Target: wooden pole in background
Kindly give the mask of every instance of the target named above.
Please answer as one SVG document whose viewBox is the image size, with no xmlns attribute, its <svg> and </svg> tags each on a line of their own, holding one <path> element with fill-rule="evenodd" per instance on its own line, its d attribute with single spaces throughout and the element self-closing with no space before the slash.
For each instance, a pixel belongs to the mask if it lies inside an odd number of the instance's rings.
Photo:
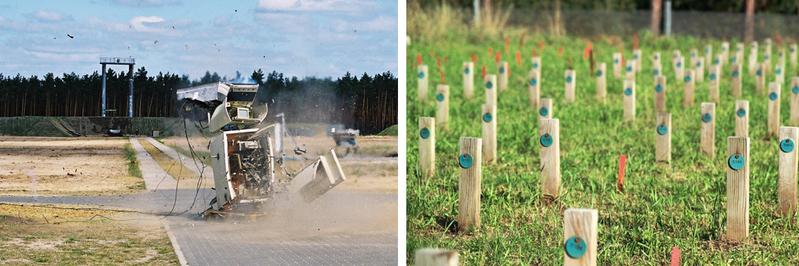
<svg viewBox="0 0 799 266">
<path fill-rule="evenodd" d="M 781 87 L 779 83 L 773 82 L 769 84 L 768 104 L 767 133 L 767 137 L 777 137 L 779 128 L 781 126 L 780 119 L 780 102 Z"/>
<path fill-rule="evenodd" d="M 691 107 L 694 103 L 694 93 L 695 85 L 694 70 L 685 70 L 685 77 L 683 78 L 684 84 L 683 107 Z"/>
<path fill-rule="evenodd" d="M 553 99 L 549 98 L 544 98 L 541 100 L 541 104 L 538 109 L 539 121 L 540 124 L 542 120 L 547 119 L 551 119 L 553 118 L 554 110 L 554 106 Z"/>
<path fill-rule="evenodd" d="M 655 79 L 655 91 L 654 95 L 655 107 L 655 113 L 663 113 L 667 112 L 666 100 L 667 94 L 667 81 L 666 77 L 662 75 L 658 75 Z"/>
<path fill-rule="evenodd" d="M 419 117 L 419 163 L 421 172 L 423 177 L 432 177 L 435 173 L 435 119 L 431 117 Z"/>
<path fill-rule="evenodd" d="M 793 218 L 796 212 L 797 206 L 797 163 L 799 163 L 799 153 L 797 153 L 797 140 L 799 140 L 799 128 L 795 127 L 781 127 L 780 130 L 779 152 L 780 156 L 779 167 L 778 190 L 779 213 L 785 217 Z"/>
<path fill-rule="evenodd" d="M 758 61 L 758 44 L 756 41 L 751 43 L 750 50 L 748 61 L 749 74 L 751 75 L 755 74 L 759 64 Z"/>
<path fill-rule="evenodd" d="M 700 109 L 701 107 L 701 131 L 700 146 L 700 150 L 711 158 L 715 158 L 715 103 L 702 103 Z"/>
<path fill-rule="evenodd" d="M 532 65 L 531 64 L 531 69 L 538 71 L 539 75 L 540 76 L 537 77 L 540 83 L 541 79 L 540 74 L 542 70 L 542 60 L 540 56 L 534 56 L 536 57 L 532 57 L 531 61 Z"/>
<path fill-rule="evenodd" d="M 437 86 L 435 99 L 437 104 L 436 117 L 436 124 L 440 129 L 444 130 L 448 130 L 449 104 L 449 85 L 441 84 Z"/>
<path fill-rule="evenodd" d="M 695 66 L 694 77 L 695 82 L 700 82 L 698 83 L 704 82 L 704 71 L 705 73 L 704 58 L 702 57 L 697 57 L 695 62 Z"/>
<path fill-rule="evenodd" d="M 528 76 L 528 97 L 530 106 L 535 110 L 539 106 L 540 102 L 540 83 L 538 77 L 540 76 L 537 69 L 531 69 Z"/>
<path fill-rule="evenodd" d="M 719 65 L 713 65 L 709 67 L 709 77 L 708 75 L 709 83 L 709 96 L 711 101 L 715 103 L 720 103 L 720 94 L 719 90 L 720 78 L 720 69 L 721 69 Z"/>
<path fill-rule="evenodd" d="M 764 63 L 757 65 L 755 73 L 756 86 L 756 90 L 758 94 L 762 95 L 765 91 L 766 81 L 765 67 L 765 63 Z"/>
<path fill-rule="evenodd" d="M 601 63 L 596 71 L 595 75 L 596 77 L 596 88 L 597 86 L 596 96 L 597 100 L 604 103 L 606 98 L 607 93 L 606 84 L 606 63 Z"/>
<path fill-rule="evenodd" d="M 576 74 L 575 70 L 574 70 L 569 69 L 565 71 L 565 96 L 566 102 L 570 103 L 575 101 L 576 99 L 575 91 L 576 83 Z"/>
<path fill-rule="evenodd" d="M 656 117 L 656 143 L 655 156 L 656 162 L 663 162 L 670 163 L 671 159 L 671 113 L 658 113 Z"/>
<path fill-rule="evenodd" d="M 463 75 L 464 97 L 467 99 L 472 99 L 474 92 L 474 63 L 470 61 L 467 62 L 464 62 L 463 69 Z"/>
<path fill-rule="evenodd" d="M 559 194 L 559 190 L 561 178 L 560 159 L 559 132 L 559 119 L 543 119 L 539 128 L 539 134 L 538 143 L 540 147 L 541 180 L 542 184 L 543 195 L 553 198 L 557 198 Z"/>
<path fill-rule="evenodd" d="M 749 102 L 746 100 L 737 100 L 735 106 L 735 137 L 748 137 L 748 129 L 749 107 Z"/>
<path fill-rule="evenodd" d="M 423 249 L 419 249 L 415 252 L 414 265 L 417 266 L 459 266 L 459 255 L 457 251 L 445 249 L 425 248 Z"/>
<path fill-rule="evenodd" d="M 676 55 L 673 60 L 674 71 L 675 75 L 675 80 L 680 81 L 682 81 L 684 76 L 685 76 L 684 59 L 680 55 Z"/>
<path fill-rule="evenodd" d="M 484 86 L 486 98 L 486 104 L 490 104 L 491 105 L 496 106 L 497 102 L 497 76 L 495 75 L 486 75 L 485 81 L 484 82 Z"/>
<path fill-rule="evenodd" d="M 748 237 L 749 233 L 749 163 L 750 159 L 749 152 L 749 137 L 728 137 L 727 177 L 726 183 L 727 199 L 727 239 L 734 241 L 743 241 Z"/>
<path fill-rule="evenodd" d="M 797 66 L 797 55 L 799 48 L 796 43 L 794 43 L 790 45 L 789 52 L 789 58 L 790 66 L 795 69 Z"/>
<path fill-rule="evenodd" d="M 508 80 L 510 69 L 507 61 L 503 61 L 499 64 L 498 69 L 499 77 L 499 90 L 501 91 L 505 91 L 508 87 Z"/>
<path fill-rule="evenodd" d="M 626 62 L 625 70 L 625 74 L 624 79 L 627 80 L 632 80 L 634 81 L 636 77 L 635 64 L 636 64 L 635 60 L 630 60 Z"/>
<path fill-rule="evenodd" d="M 723 41 L 721 45 L 720 63 L 722 67 L 722 69 L 724 65 L 727 61 L 729 57 L 730 47 L 730 43 L 726 41 Z"/>
<path fill-rule="evenodd" d="M 426 99 L 428 92 L 428 66 L 426 65 L 419 65 L 418 68 L 417 75 L 418 89 L 418 93 L 417 98 L 418 98 L 420 102 L 424 102 Z"/>
<path fill-rule="evenodd" d="M 713 65 L 713 50 L 712 45 L 709 44 L 705 46 L 704 53 L 703 64 L 707 64 L 708 66 Z"/>
<path fill-rule="evenodd" d="M 791 81 L 791 85 L 790 112 L 790 122 L 794 125 L 799 125 L 799 77 L 794 77 Z"/>
<path fill-rule="evenodd" d="M 614 77 L 618 79 L 622 76 L 622 57 L 621 53 L 617 52 L 615 52 L 612 57 L 613 63 L 613 71 Z"/>
<path fill-rule="evenodd" d="M 775 67 L 775 72 L 774 70 L 775 76 L 775 81 L 782 85 L 785 81 L 784 74 L 784 66 L 780 64 L 777 64 Z"/>
<path fill-rule="evenodd" d="M 635 120 L 636 111 L 635 96 L 635 81 L 629 79 L 624 81 L 623 93 L 624 105 L 624 121 L 631 121 Z"/>
<path fill-rule="evenodd" d="M 642 68 L 642 51 L 639 49 L 634 49 L 633 52 L 633 59 L 635 63 L 634 65 L 635 71 L 636 72 L 640 72 Z"/>
<path fill-rule="evenodd" d="M 480 138 L 462 137 L 459 144 L 460 148 L 460 153 L 458 159 L 458 164 L 461 169 L 461 173 L 458 186 L 458 199 L 459 211 L 457 219 L 459 232 L 467 232 L 480 228 L 480 206 L 481 184 L 481 170 L 482 144 Z"/>
<path fill-rule="evenodd" d="M 730 75 L 731 79 L 732 95 L 737 99 L 741 97 L 742 93 L 742 86 L 741 77 L 742 77 L 741 73 L 742 69 L 741 64 L 737 63 L 733 63 L 731 66 L 731 73 Z"/>
<path fill-rule="evenodd" d="M 482 108 L 481 119 L 483 127 L 482 131 L 483 155 L 486 164 L 494 163 L 497 158 L 497 111 L 496 106 L 488 104 L 484 104 Z"/>
<path fill-rule="evenodd" d="M 656 77 L 664 74 L 661 72 L 663 71 L 661 61 L 661 56 L 660 52 L 655 52 L 654 54 L 653 52 L 652 62 L 653 76 Z"/>
<path fill-rule="evenodd" d="M 564 265 L 569 266 L 595 266 L 598 253 L 598 212 L 594 209 L 577 209 L 571 208 L 564 211 Z"/>
</svg>

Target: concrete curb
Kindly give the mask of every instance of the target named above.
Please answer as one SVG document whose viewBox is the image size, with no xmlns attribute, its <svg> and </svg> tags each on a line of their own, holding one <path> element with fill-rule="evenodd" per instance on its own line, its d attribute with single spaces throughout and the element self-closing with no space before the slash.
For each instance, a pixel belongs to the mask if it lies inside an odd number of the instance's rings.
<svg viewBox="0 0 799 266">
<path fill-rule="evenodd" d="M 175 252 L 178 258 L 180 265 L 185 266 L 189 265 L 178 243 L 176 238 L 172 232 L 170 227 L 168 223 L 165 219 L 162 223 L 167 234 L 169 238 Z"/>
</svg>

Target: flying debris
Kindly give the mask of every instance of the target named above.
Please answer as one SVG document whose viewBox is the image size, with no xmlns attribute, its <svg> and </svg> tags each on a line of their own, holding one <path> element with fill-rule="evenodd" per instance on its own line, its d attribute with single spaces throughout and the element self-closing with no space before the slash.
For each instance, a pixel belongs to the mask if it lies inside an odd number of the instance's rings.
<svg viewBox="0 0 799 266">
<path fill-rule="evenodd" d="M 238 10 L 236 9 L 234 9 L 234 12 L 238 12 Z"/>
<path fill-rule="evenodd" d="M 188 44 L 186 44 L 184 45 L 186 50 L 188 50 L 189 47 Z"/>
<path fill-rule="evenodd" d="M 154 45 L 157 45 L 159 41 L 157 40 L 155 40 L 154 43 Z"/>
<path fill-rule="evenodd" d="M 173 26 L 170 27 L 174 30 L 175 28 L 174 24 Z"/>
<path fill-rule="evenodd" d="M 66 34 L 69 38 L 74 39 L 74 36 L 69 34 Z"/>
</svg>

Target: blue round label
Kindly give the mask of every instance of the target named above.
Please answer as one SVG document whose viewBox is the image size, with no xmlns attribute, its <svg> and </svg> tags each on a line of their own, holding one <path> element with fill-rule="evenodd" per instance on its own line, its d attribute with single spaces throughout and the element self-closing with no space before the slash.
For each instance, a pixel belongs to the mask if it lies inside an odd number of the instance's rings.
<svg viewBox="0 0 799 266">
<path fill-rule="evenodd" d="M 487 123 L 492 121 L 493 117 L 492 117 L 491 113 L 484 113 L 482 117 L 482 120 Z"/>
<path fill-rule="evenodd" d="M 553 143 L 553 141 L 552 136 L 548 133 L 546 133 L 541 136 L 539 141 L 541 146 L 546 147 L 550 147 Z"/>
<path fill-rule="evenodd" d="M 618 64 L 619 63 L 619 59 L 614 59 L 614 62 L 613 60 L 614 64 Z"/>
<path fill-rule="evenodd" d="M 418 77 L 419 79 L 423 79 L 425 77 L 425 73 L 421 71 L 419 72 L 418 73 Z"/>
<path fill-rule="evenodd" d="M 423 139 L 428 139 L 430 136 L 430 130 L 427 128 L 422 128 L 419 133 L 419 136 Z"/>
<path fill-rule="evenodd" d="M 436 96 L 436 100 L 439 102 L 443 102 L 445 100 L 445 96 L 441 93 L 438 93 Z"/>
<path fill-rule="evenodd" d="M 731 76 L 735 78 L 738 78 L 739 74 L 740 73 L 736 70 L 737 71 L 732 71 Z"/>
<path fill-rule="evenodd" d="M 684 78 L 685 83 L 686 82 L 690 82 L 691 81 L 691 77 L 690 75 L 686 75 Z"/>
<path fill-rule="evenodd" d="M 679 68 L 681 67 L 682 63 L 678 62 L 677 64 L 676 62 L 676 67 Z"/>
<path fill-rule="evenodd" d="M 572 76 L 566 76 L 565 80 L 567 84 L 568 83 L 571 83 L 572 81 Z"/>
<path fill-rule="evenodd" d="M 640 58 L 639 57 L 637 53 L 635 54 L 633 54 L 633 58 L 636 59 Z"/>
<path fill-rule="evenodd" d="M 536 86 L 537 84 L 537 79 L 533 78 L 534 79 L 530 79 L 529 84 L 532 86 Z"/>
<path fill-rule="evenodd" d="M 653 75 L 655 76 L 659 75 L 659 70 L 657 69 L 653 69 Z"/>
<path fill-rule="evenodd" d="M 781 69 L 778 68 L 775 70 L 775 74 L 780 75 L 781 73 Z"/>
<path fill-rule="evenodd" d="M 715 73 L 711 73 L 709 76 L 709 78 L 711 81 L 716 80 L 716 75 Z"/>
<path fill-rule="evenodd" d="M 601 77 L 603 73 L 602 72 L 601 70 L 597 70 L 595 75 L 597 76 L 595 77 Z"/>
<path fill-rule="evenodd" d="M 704 114 L 703 114 L 701 118 L 702 122 L 707 123 L 711 122 L 712 118 L 712 115 L 710 113 L 706 113 Z"/>
<path fill-rule="evenodd" d="M 626 69 L 627 72 L 632 72 L 632 66 L 627 66 Z"/>
<path fill-rule="evenodd" d="M 656 92 L 659 93 L 663 91 L 663 87 L 662 84 L 656 84 L 655 89 Z"/>
<path fill-rule="evenodd" d="M 464 69 L 463 73 L 468 75 L 470 73 L 470 69 L 468 67 L 464 68 Z"/>
<path fill-rule="evenodd" d="M 588 249 L 587 243 L 581 238 L 576 236 L 571 236 L 573 237 L 568 238 L 564 244 L 565 253 L 569 258 L 574 259 L 579 259 L 583 257 L 587 253 Z"/>
<path fill-rule="evenodd" d="M 746 110 L 744 108 L 740 108 L 736 111 L 736 115 L 739 117 L 744 118 L 742 117 L 746 116 Z"/>
<path fill-rule="evenodd" d="M 623 95 L 630 96 L 631 96 L 633 92 L 632 88 L 628 88 L 630 87 L 626 88 L 625 88 L 623 93 L 625 94 Z"/>
<path fill-rule="evenodd" d="M 762 76 L 762 70 L 761 69 L 757 69 L 756 71 L 756 75 L 758 76 Z"/>
<path fill-rule="evenodd" d="M 720 64 L 720 60 L 718 59 L 714 59 L 713 64 L 715 65 L 719 65 Z"/>
<path fill-rule="evenodd" d="M 548 108 L 544 107 L 541 107 L 539 110 L 539 114 L 544 117 L 548 116 L 549 112 Z"/>
<path fill-rule="evenodd" d="M 791 90 L 793 94 L 799 94 L 799 85 L 795 86 L 793 86 Z"/>
<path fill-rule="evenodd" d="M 458 159 L 459 163 L 459 166 L 464 169 L 468 169 L 472 167 L 473 165 L 473 159 L 471 155 L 469 154 L 461 154 Z"/>
<path fill-rule="evenodd" d="M 777 93 L 775 92 L 770 92 L 768 96 L 771 101 L 776 101 L 778 97 Z"/>
<path fill-rule="evenodd" d="M 533 63 L 532 66 L 533 69 L 537 69 L 539 65 L 538 63 Z"/>
<path fill-rule="evenodd" d="M 665 124 L 661 124 L 657 126 L 656 130 L 657 134 L 662 136 L 667 134 L 668 132 L 668 128 Z"/>
<path fill-rule="evenodd" d="M 789 153 L 793 151 L 795 145 L 793 140 L 789 138 L 787 138 L 780 141 L 779 146 L 780 150 L 785 153 Z"/>
<path fill-rule="evenodd" d="M 699 62 L 698 62 L 694 65 L 698 68 L 699 67 L 701 67 L 701 63 Z"/>
<path fill-rule="evenodd" d="M 502 67 L 499 67 L 499 72 L 500 74 L 504 74 L 505 70 L 504 66 L 500 66 Z"/>
<path fill-rule="evenodd" d="M 734 63 L 738 60 L 735 59 L 738 59 L 734 56 L 730 58 L 732 59 L 730 60 L 733 64 Z"/>
<path fill-rule="evenodd" d="M 493 85 L 491 81 L 487 81 L 485 84 L 485 88 L 488 89 L 492 89 Z"/>
<path fill-rule="evenodd" d="M 743 169 L 745 165 L 745 159 L 743 155 L 739 154 L 735 154 L 728 157 L 728 165 L 730 169 L 737 171 Z"/>
</svg>

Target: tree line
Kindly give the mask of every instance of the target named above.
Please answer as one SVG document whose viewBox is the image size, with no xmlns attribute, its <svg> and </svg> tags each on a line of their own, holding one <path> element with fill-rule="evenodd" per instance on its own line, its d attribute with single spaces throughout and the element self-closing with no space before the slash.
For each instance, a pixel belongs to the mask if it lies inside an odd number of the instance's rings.
<svg viewBox="0 0 799 266">
<path fill-rule="evenodd" d="M 359 78 L 348 73 L 338 79 L 309 77 L 301 79 L 286 76 L 275 71 L 267 74 L 258 68 L 249 77 L 259 85 L 258 99 L 269 104 L 270 117 L 283 112 L 288 122 L 317 123 L 341 123 L 348 127 L 360 129 L 366 134 L 374 133 L 397 123 L 398 79 L 389 72 L 371 76 L 365 73 Z M 4 75 L 0 72 L 0 117 L 23 116 L 101 116 L 101 73 L 96 71 L 90 74 L 65 73 L 60 76 L 50 73 L 40 76 Z M 180 105 L 176 98 L 176 91 L 183 87 L 228 80 L 215 73 L 207 72 L 197 80 L 191 80 L 189 76 L 166 72 L 150 75 L 144 66 L 133 72 L 134 88 L 134 117 L 177 117 Z M 109 116 L 127 116 L 127 103 L 129 75 L 123 71 L 119 72 L 107 69 L 107 112 Z"/>
</svg>

